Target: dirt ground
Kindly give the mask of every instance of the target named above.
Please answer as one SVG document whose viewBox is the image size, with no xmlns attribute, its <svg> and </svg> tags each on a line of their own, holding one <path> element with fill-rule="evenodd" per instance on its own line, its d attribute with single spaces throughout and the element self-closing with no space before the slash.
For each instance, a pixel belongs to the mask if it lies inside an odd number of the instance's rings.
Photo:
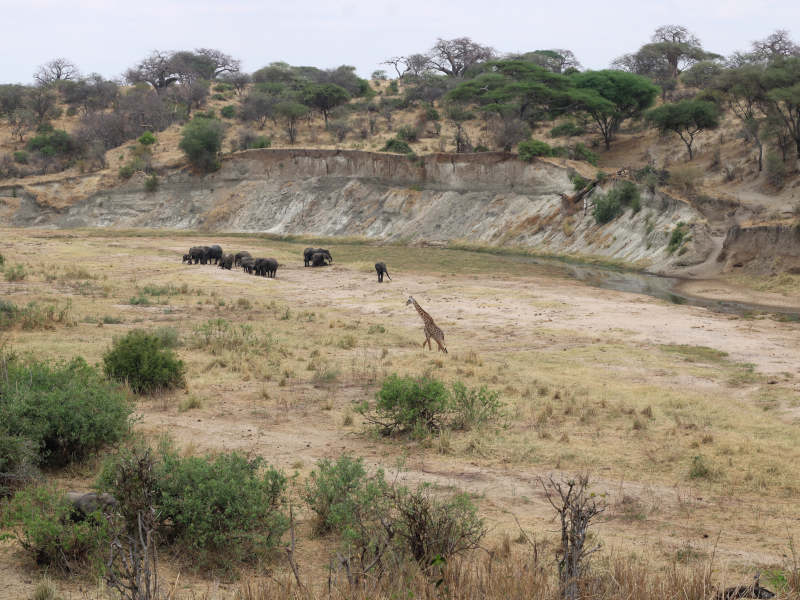
<svg viewBox="0 0 800 600">
<path fill-rule="evenodd" d="M 348 453 L 364 457 L 370 468 L 379 467 L 407 482 L 429 481 L 444 493 L 458 490 L 471 493 L 490 528 L 489 544 L 518 535 L 516 521 L 545 540 L 554 536 L 556 525 L 536 477 L 587 471 L 608 507 L 597 533 L 606 551 L 653 556 L 662 561 L 710 561 L 721 578 L 785 565 L 790 539 L 800 536 L 798 460 L 800 456 L 800 324 L 761 316 L 738 317 L 669 303 L 639 295 L 597 289 L 558 276 L 554 271 L 492 255 L 428 248 L 331 243 L 333 266 L 304 269 L 300 255 L 306 243 L 240 236 L 207 240 L 200 236 L 139 232 L 58 232 L 2 230 L 5 264 L 23 264 L 28 275 L 20 282 L 0 282 L 0 296 L 21 306 L 30 301 L 68 305 L 74 324 L 47 331 L 10 331 L 1 335 L 9 348 L 52 358 L 83 357 L 98 362 L 114 336 L 133 328 L 172 327 L 180 334 L 179 353 L 188 366 L 187 390 L 138 401 L 139 431 L 154 438 L 168 433 L 187 454 L 237 450 L 259 456 L 302 479 L 319 459 Z M 420 442 L 372 435 L 353 407 L 372 398 L 383 376 L 391 373 L 431 374 L 448 382 L 459 379 L 471 386 L 485 385 L 500 392 L 506 416 L 488 429 L 442 435 Z M 228 251 L 247 249 L 255 256 L 275 256 L 281 264 L 274 281 L 204 265 L 182 266 L 180 256 L 190 245 L 219 243 Z M 0 599 L 28 597 L 41 574 L 13 540 L 0 544 Z M 215 354 L 198 342 L 198 327 L 213 318 L 248 327 L 271 343 L 232 354 Z M 445 332 L 448 355 L 422 350 L 422 322 L 405 300 L 412 294 Z M 214 582 L 175 560 L 167 565 L 170 576 L 181 573 L 181 589 L 228 594 L 236 584 Z M 327 564 L 328 542 L 308 539 L 306 523 L 301 524 L 298 560 L 310 574 Z M 92 464 L 54 475 L 65 489 L 89 489 L 98 465 Z M 104 597 L 93 582 L 56 581 L 67 597 Z M 372 262 L 386 260 L 393 281 L 377 284 Z M 792 299 L 758 292 L 757 301 L 785 305 Z M 707 281 L 692 288 L 693 293 L 731 289 Z M 691 470 L 698 457 L 710 464 L 709 474 L 699 476 Z M 171 287 L 169 293 L 147 293 L 147 286 Z"/>
</svg>

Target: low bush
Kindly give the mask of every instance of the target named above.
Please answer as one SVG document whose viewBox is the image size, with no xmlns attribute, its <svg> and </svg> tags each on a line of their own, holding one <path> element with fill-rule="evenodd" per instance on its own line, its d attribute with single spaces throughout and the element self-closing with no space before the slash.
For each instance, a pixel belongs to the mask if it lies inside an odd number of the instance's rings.
<svg viewBox="0 0 800 600">
<path fill-rule="evenodd" d="M 381 388 L 377 393 L 375 407 L 371 410 L 366 402 L 357 409 L 371 423 L 377 426 L 384 435 L 396 433 L 410 433 L 417 438 L 447 428 L 468 429 L 480 426 L 500 416 L 502 406 L 498 394 L 483 387 L 470 389 L 457 380 L 449 390 L 442 381 L 428 376 L 418 377 L 403 377 L 393 374 L 383 381 Z"/>
<path fill-rule="evenodd" d="M 315 533 L 321 535 L 333 531 L 345 534 L 349 539 L 358 534 L 357 530 L 367 515 L 376 515 L 385 513 L 387 486 L 381 469 L 374 476 L 368 476 L 361 458 L 355 459 L 346 454 L 334 461 L 325 458 L 317 463 L 317 467 L 306 481 L 302 495 L 304 500 L 315 514 L 313 528 Z"/>
<path fill-rule="evenodd" d="M 641 198 L 637 187 L 633 182 L 627 181 L 622 181 L 606 194 L 597 193 L 594 199 L 594 204 L 593 215 L 597 223 L 604 224 L 609 222 L 621 214 L 627 206 L 636 214 L 641 208 Z"/>
<path fill-rule="evenodd" d="M 781 156 L 774 152 L 769 151 L 766 155 L 765 160 L 765 170 L 767 178 L 770 184 L 777 188 L 781 188 L 785 182 L 787 170 L 786 165 Z"/>
<path fill-rule="evenodd" d="M 416 129 L 412 126 L 408 125 L 398 127 L 396 134 L 396 138 L 403 141 L 408 142 L 416 142 L 418 139 L 418 133 Z"/>
<path fill-rule="evenodd" d="M 537 140 L 527 140 L 519 143 L 517 147 L 518 153 L 520 159 L 528 162 L 532 161 L 535 157 L 544 156 L 550 156 L 552 153 L 552 148 L 544 142 Z"/>
<path fill-rule="evenodd" d="M 134 167 L 130 164 L 125 164 L 119 168 L 118 173 L 120 177 L 124 179 L 128 179 L 134 175 L 135 171 Z"/>
<path fill-rule="evenodd" d="M 434 496 L 431 487 L 421 484 L 416 490 L 411 491 L 403 489 L 396 494 L 395 501 L 399 524 L 399 533 L 407 550 L 420 565 L 429 566 L 435 558 L 440 557 L 446 560 L 456 555 L 478 548 L 487 531 L 482 519 L 478 517 L 476 508 L 466 494 L 460 494 L 448 499 L 441 499 Z"/>
<path fill-rule="evenodd" d="M 0 331 L 9 329 L 18 326 L 25 330 L 40 330 L 54 329 L 57 324 L 72 325 L 74 321 L 71 314 L 71 305 L 69 301 L 65 306 L 47 305 L 42 305 L 32 301 L 22 308 L 8 301 L 0 300 Z"/>
<path fill-rule="evenodd" d="M 584 134 L 586 129 L 578 125 L 573 122 L 569 121 L 560 124 L 554 127 L 550 131 L 550 137 L 556 138 L 557 137 L 572 137 Z"/>
<path fill-rule="evenodd" d="M 236 116 L 236 108 L 232 105 L 225 105 L 220 111 L 220 115 L 225 118 L 231 119 Z"/>
<path fill-rule="evenodd" d="M 145 131 L 137 140 L 140 144 L 144 146 L 148 146 L 153 145 L 157 141 L 155 135 L 149 131 Z"/>
<path fill-rule="evenodd" d="M 152 193 L 158 190 L 159 185 L 159 181 L 156 174 L 152 174 L 146 178 L 144 184 L 145 192 Z"/>
<path fill-rule="evenodd" d="M 667 250 L 671 254 L 682 247 L 684 243 L 690 239 L 690 235 L 688 227 L 684 222 L 679 222 L 673 229 L 668 242 Z"/>
<path fill-rule="evenodd" d="M 79 572 L 102 572 L 104 553 L 110 542 L 110 526 L 99 512 L 89 515 L 86 519 L 76 522 L 71 519 L 72 506 L 62 493 L 48 487 L 37 487 L 19 491 L 11 500 L 5 514 L 5 526 L 13 529 L 15 536 L 25 550 L 36 560 L 37 564 L 54 568 L 65 574 Z"/>
<path fill-rule="evenodd" d="M 31 138 L 26 145 L 26 150 L 38 152 L 41 156 L 48 157 L 73 154 L 78 148 L 72 137 L 65 131 L 61 130 L 53 130 L 51 131 L 43 132 Z"/>
<path fill-rule="evenodd" d="M 571 159 L 576 160 L 584 161 L 594 166 L 598 164 L 599 156 L 582 143 L 578 142 L 571 150 Z"/>
<path fill-rule="evenodd" d="M 37 473 L 38 455 L 37 449 L 31 441 L 23 437 L 0 432 L 0 498 L 10 495 L 16 490 L 24 486 L 34 479 Z"/>
<path fill-rule="evenodd" d="M 28 164 L 29 160 L 29 156 L 28 152 L 24 151 L 17 151 L 13 153 L 13 158 L 16 163 L 23 164 Z"/>
<path fill-rule="evenodd" d="M 589 180 L 583 177 L 576 172 L 570 175 L 570 181 L 572 182 L 574 191 L 579 191 L 585 188 L 590 182 Z"/>
<path fill-rule="evenodd" d="M 122 382 L 127 382 L 135 393 L 147 393 L 184 386 L 185 363 L 178 359 L 172 350 L 165 346 L 162 339 L 150 332 L 135 329 L 122 338 L 115 339 L 112 348 L 103 356 L 104 370 L 109 378 Z"/>
<path fill-rule="evenodd" d="M 50 465 L 60 465 L 89 456 L 105 445 L 117 442 L 130 432 L 129 418 L 133 409 L 124 393 L 101 377 L 99 373 L 82 359 L 77 358 L 68 363 L 52 363 L 12 358 L 6 360 L 4 377 L 0 379 L 0 431 L 29 441 L 37 451 L 38 462 Z"/>
<path fill-rule="evenodd" d="M 392 138 L 387 141 L 381 151 L 386 152 L 398 153 L 403 154 L 412 154 L 413 150 L 406 141 L 396 138 Z"/>
<path fill-rule="evenodd" d="M 220 120 L 199 114 L 184 126 L 179 147 L 185 154 L 191 164 L 202 171 L 209 172 L 217 170 L 220 165 L 218 158 L 224 134 L 225 126 Z"/>
</svg>

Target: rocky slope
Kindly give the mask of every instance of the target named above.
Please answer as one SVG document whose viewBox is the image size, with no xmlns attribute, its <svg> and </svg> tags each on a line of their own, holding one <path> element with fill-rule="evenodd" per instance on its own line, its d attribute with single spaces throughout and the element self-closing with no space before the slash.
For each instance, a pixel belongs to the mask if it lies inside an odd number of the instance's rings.
<svg viewBox="0 0 800 600">
<path fill-rule="evenodd" d="M 0 222 L 13 227 L 145 227 L 363 237 L 392 241 L 441 243 L 454 241 L 501 246 L 521 246 L 551 253 L 585 255 L 624 261 L 657 272 L 670 272 L 706 261 L 713 262 L 715 248 L 706 219 L 689 204 L 666 195 L 643 192 L 642 210 L 635 214 L 630 210 L 604 227 L 597 225 L 591 214 L 562 200 L 559 194 L 572 192 L 568 169 L 582 166 L 553 160 L 522 162 L 511 153 L 437 154 L 411 159 L 404 156 L 356 151 L 282 150 L 252 150 L 227 156 L 218 172 L 201 177 L 182 168 L 161 175 L 158 191 L 145 193 L 142 176 L 108 188 L 101 183 L 87 188 L 79 179 L 47 181 L 24 187 L 0 187 Z M 689 233 L 687 242 L 671 255 L 666 248 L 676 223 L 686 222 Z M 71 193 L 73 202 L 59 202 L 58 197 Z"/>
</svg>

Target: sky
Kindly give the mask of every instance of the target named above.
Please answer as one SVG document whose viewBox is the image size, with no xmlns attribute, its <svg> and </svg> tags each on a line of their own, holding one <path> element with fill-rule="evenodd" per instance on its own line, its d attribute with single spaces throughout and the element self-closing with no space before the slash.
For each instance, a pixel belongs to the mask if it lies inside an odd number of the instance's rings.
<svg viewBox="0 0 800 600">
<path fill-rule="evenodd" d="M 776 29 L 787 29 L 800 41 L 800 3 L 796 0 L 581 0 L 560 1 L 512 0 L 335 0 L 212 0 L 0 0 L 3 30 L 0 40 L 0 82 L 30 83 L 38 66 L 56 57 L 68 58 L 85 74 L 96 72 L 114 79 L 154 50 L 180 50 L 207 47 L 219 49 L 241 60 L 243 70 L 251 72 L 273 61 L 329 68 L 343 64 L 354 65 L 363 78 L 377 69 L 393 70 L 380 63 L 388 57 L 427 51 L 437 38 L 467 37 L 502 52 L 522 52 L 538 49 L 571 48 L 585 69 L 607 68 L 612 59 L 646 44 L 655 27 L 666 24 L 683 24 L 699 37 L 705 49 L 726 55 L 736 50 L 746 50 L 753 40 L 764 38 Z"/>
</svg>

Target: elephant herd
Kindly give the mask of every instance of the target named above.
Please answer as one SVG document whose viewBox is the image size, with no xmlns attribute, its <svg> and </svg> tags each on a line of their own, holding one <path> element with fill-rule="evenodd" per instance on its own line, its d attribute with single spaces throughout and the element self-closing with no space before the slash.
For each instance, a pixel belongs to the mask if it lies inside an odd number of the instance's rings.
<svg viewBox="0 0 800 600">
<path fill-rule="evenodd" d="M 275 258 L 253 258 L 249 252 L 241 251 L 234 254 L 225 254 L 219 244 L 210 246 L 194 246 L 190 248 L 188 253 L 184 254 L 182 261 L 188 264 L 215 264 L 221 268 L 230 270 L 234 267 L 240 267 L 247 273 L 264 277 L 275 278 L 279 264 Z M 329 265 L 334 261 L 328 249 L 308 247 L 303 252 L 305 267 L 317 267 Z M 383 282 L 384 274 L 391 280 L 385 263 L 379 261 L 375 266 L 379 283 Z"/>
</svg>

